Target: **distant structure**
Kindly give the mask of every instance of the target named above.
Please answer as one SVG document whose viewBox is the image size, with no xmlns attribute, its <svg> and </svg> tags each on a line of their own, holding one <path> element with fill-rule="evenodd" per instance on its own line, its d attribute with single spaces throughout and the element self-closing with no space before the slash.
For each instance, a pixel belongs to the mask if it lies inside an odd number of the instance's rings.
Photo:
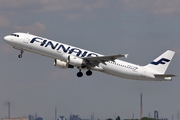
<svg viewBox="0 0 180 120">
<path fill-rule="evenodd" d="M 59 116 L 59 119 L 57 120 L 65 120 L 67 119 L 63 116 Z"/>
<path fill-rule="evenodd" d="M 94 120 L 94 111 L 91 116 L 91 120 Z"/>
<path fill-rule="evenodd" d="M 159 120 L 168 120 L 168 118 L 162 118 Z"/>
<path fill-rule="evenodd" d="M 134 114 L 133 112 L 132 119 L 133 120 L 134 120 Z"/>
<path fill-rule="evenodd" d="M 140 95 L 140 120 L 143 116 L 143 110 L 142 97 L 142 92 Z"/>
<path fill-rule="evenodd" d="M 117 120 L 121 120 L 119 116 L 115 119 Z M 134 119 L 133 118 L 133 120 L 134 120 Z"/>
<path fill-rule="evenodd" d="M 30 115 L 28 116 L 28 120 L 43 120 L 43 118 L 42 117 L 38 117 L 37 113 L 34 115 Z M 21 120 L 21 119 L 20 118 L 20 120 Z"/>
<path fill-rule="evenodd" d="M 78 116 L 80 115 L 70 115 L 70 116 L 69 120 L 80 120 L 82 119 Z"/>
<path fill-rule="evenodd" d="M 3 118 L 0 120 L 30 120 L 27 118 Z"/>
<path fill-rule="evenodd" d="M 159 118 L 158 111 L 154 111 L 154 119 L 158 120 Z"/>
<path fill-rule="evenodd" d="M 28 116 L 29 120 L 35 120 L 34 116 L 32 115 L 30 115 Z"/>
<path fill-rule="evenodd" d="M 55 106 L 55 120 L 57 120 L 57 108 Z"/>
<path fill-rule="evenodd" d="M 5 118 L 0 119 L 3 120 L 43 120 L 43 118 L 42 117 L 38 117 L 35 115 L 36 116 L 30 115 L 27 117 L 19 117 Z"/>
<path fill-rule="evenodd" d="M 42 117 L 38 117 L 34 120 L 43 120 L 43 118 Z"/>
<path fill-rule="evenodd" d="M 149 111 L 149 118 L 151 118 L 151 115 Z"/>
<path fill-rule="evenodd" d="M 8 118 L 10 118 L 10 102 L 6 103 L 8 104 Z"/>
</svg>

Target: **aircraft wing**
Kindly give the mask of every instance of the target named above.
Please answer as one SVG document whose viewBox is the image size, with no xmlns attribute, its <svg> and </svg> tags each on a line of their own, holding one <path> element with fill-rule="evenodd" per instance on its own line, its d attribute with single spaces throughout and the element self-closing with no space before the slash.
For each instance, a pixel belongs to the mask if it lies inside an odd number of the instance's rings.
<svg viewBox="0 0 180 120">
<path fill-rule="evenodd" d="M 102 63 L 106 65 L 106 63 L 104 62 L 113 61 L 118 58 L 122 57 L 126 57 L 127 59 L 128 54 L 122 55 L 124 54 L 118 54 L 116 55 L 105 56 L 91 57 L 87 57 L 83 58 L 83 59 L 88 67 L 92 67 L 97 66 L 100 64 L 98 63 Z"/>
</svg>

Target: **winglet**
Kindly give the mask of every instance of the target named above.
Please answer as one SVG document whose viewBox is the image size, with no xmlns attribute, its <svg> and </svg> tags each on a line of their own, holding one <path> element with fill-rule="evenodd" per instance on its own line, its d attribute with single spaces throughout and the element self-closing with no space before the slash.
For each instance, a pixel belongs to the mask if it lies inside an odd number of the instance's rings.
<svg viewBox="0 0 180 120">
<path fill-rule="evenodd" d="M 125 58 L 127 58 L 129 54 L 125 54 L 125 56 L 124 54 Z"/>
</svg>

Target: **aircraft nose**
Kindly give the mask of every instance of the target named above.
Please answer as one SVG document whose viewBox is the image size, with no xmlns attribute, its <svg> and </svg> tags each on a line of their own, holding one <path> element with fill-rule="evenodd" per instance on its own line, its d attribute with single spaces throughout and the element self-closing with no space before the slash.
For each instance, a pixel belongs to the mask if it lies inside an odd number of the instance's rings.
<svg viewBox="0 0 180 120">
<path fill-rule="evenodd" d="M 9 41 L 10 39 L 10 37 L 9 36 L 5 36 L 4 39 L 5 41 Z"/>
</svg>

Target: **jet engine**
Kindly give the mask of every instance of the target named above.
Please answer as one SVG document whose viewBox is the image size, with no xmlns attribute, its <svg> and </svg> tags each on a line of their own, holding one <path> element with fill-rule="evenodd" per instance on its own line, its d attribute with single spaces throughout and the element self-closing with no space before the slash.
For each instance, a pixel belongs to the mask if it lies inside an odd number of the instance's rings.
<svg viewBox="0 0 180 120">
<path fill-rule="evenodd" d="M 84 62 L 83 63 L 83 59 L 80 58 L 75 56 L 69 55 L 67 59 L 67 63 L 71 64 L 69 65 L 78 66 L 82 66 Z"/>
<path fill-rule="evenodd" d="M 69 64 L 66 62 L 62 61 L 58 59 L 55 59 L 54 64 L 54 66 L 61 68 L 74 68 L 74 66 Z"/>
</svg>

